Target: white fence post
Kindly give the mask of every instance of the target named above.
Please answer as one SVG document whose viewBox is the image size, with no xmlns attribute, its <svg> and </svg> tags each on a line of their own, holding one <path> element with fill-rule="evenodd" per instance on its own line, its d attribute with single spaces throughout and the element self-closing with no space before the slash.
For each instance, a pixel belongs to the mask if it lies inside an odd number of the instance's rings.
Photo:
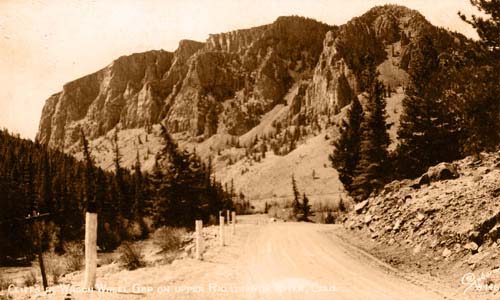
<svg viewBox="0 0 500 300">
<path fill-rule="evenodd" d="M 232 233 L 234 236 L 235 232 L 236 216 L 236 212 L 234 211 L 232 211 Z"/>
<path fill-rule="evenodd" d="M 221 246 L 224 246 L 224 218 L 225 217 L 221 216 L 219 218 L 219 241 Z"/>
<path fill-rule="evenodd" d="M 86 212 L 85 235 L 85 263 L 84 284 L 84 288 L 90 290 L 95 288 L 96 279 L 97 259 L 97 213 Z"/>
<path fill-rule="evenodd" d="M 228 210 L 226 211 L 227 219 L 227 225 L 230 225 L 230 210 Z"/>
<path fill-rule="evenodd" d="M 202 232 L 203 224 L 202 220 L 197 220 L 195 221 L 196 235 L 195 240 L 196 246 L 195 247 L 196 254 L 196 258 L 197 260 L 201 260 L 202 258 Z"/>
</svg>

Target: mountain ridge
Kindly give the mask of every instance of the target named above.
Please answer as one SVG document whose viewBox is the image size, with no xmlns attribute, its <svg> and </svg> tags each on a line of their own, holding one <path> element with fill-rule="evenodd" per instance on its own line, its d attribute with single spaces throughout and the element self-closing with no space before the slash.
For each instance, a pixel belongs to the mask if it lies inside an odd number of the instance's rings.
<svg viewBox="0 0 500 300">
<path fill-rule="evenodd" d="M 122 153 L 132 153 L 124 161 L 124 167 L 131 167 L 137 152 L 147 170 L 154 165 L 154 153 L 159 147 L 158 128 L 152 126 L 162 122 L 183 147 L 197 151 L 203 158 L 213 157 L 218 166 L 216 170 L 227 183 L 230 179 L 226 174 L 239 172 L 225 169 L 236 162 L 266 160 L 266 151 L 285 157 L 302 143 L 321 134 L 335 140 L 338 125 L 345 109 L 356 96 L 363 102 L 365 85 L 364 78 L 367 64 L 374 61 L 388 95 L 388 119 L 392 125 L 391 136 L 394 146 L 401 109 L 401 100 L 418 67 L 422 38 L 427 37 L 438 39 L 433 46 L 438 53 L 466 52 L 472 42 L 461 35 L 433 26 L 417 11 L 393 4 L 376 7 L 340 26 L 332 26 L 304 17 L 280 17 L 271 24 L 210 35 L 205 42 L 182 40 L 174 52 L 157 50 L 120 57 L 110 65 L 99 71 L 65 85 L 62 92 L 51 96 L 47 101 L 42 114 L 37 140 L 80 157 L 78 133 L 81 127 L 89 138 L 97 163 L 106 168 L 111 165 L 113 131 L 118 131 Z M 324 162 L 328 163 L 326 152 Z"/>
</svg>

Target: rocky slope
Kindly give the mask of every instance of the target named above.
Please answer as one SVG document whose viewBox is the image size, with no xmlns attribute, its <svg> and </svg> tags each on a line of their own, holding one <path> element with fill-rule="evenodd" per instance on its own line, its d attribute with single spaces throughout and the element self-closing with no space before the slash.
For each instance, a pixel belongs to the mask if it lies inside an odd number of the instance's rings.
<svg viewBox="0 0 500 300">
<path fill-rule="evenodd" d="M 210 35 L 206 42 L 181 41 L 176 52 L 152 51 L 121 57 L 102 70 L 66 84 L 61 92 L 52 96 L 47 100 L 42 113 L 37 140 L 77 155 L 81 151 L 79 143 L 79 128 L 83 129 L 91 142 L 92 151 L 98 163 L 105 168 L 110 167 L 111 138 L 115 130 L 120 130 L 119 143 L 125 156 L 131 153 L 124 163 L 126 167 L 132 165 L 135 153 L 139 151 L 144 167 L 153 166 L 154 155 L 160 146 L 158 123 L 163 123 L 182 146 L 197 150 L 204 157 L 212 156 L 220 162 L 218 172 L 229 181 L 227 174 L 238 175 L 226 167 L 244 158 L 257 162 L 263 160 L 267 150 L 278 156 L 286 156 L 305 140 L 322 134 L 334 127 L 340 111 L 364 90 L 364 73 L 369 62 L 374 62 L 389 93 L 388 108 L 390 123 L 397 125 L 405 88 L 409 84 L 421 57 L 421 40 L 427 36 L 437 41 L 433 46 L 436 52 L 445 54 L 458 49 L 465 50 L 471 42 L 462 36 L 434 27 L 418 12 L 400 6 L 388 5 L 375 8 L 341 26 L 331 26 L 303 17 L 281 17 L 271 24 L 243 30 Z M 327 151 L 321 161 L 327 162 Z"/>
<path fill-rule="evenodd" d="M 500 176 L 500 153 L 482 153 L 482 160 L 477 160 L 471 157 L 450 164 L 444 163 L 430 168 L 428 172 L 416 180 L 396 181 L 386 186 L 381 194 L 356 205 L 344 222 L 346 227 L 371 238 L 378 245 L 372 248 L 393 264 L 404 265 L 405 269 L 436 274 L 444 273 L 456 276 L 455 284 L 462 284 L 463 289 L 471 286 L 473 291 L 478 286 L 482 292 L 488 292 L 487 284 L 492 283 L 498 285 L 500 281 L 500 246 L 500 184 L 498 180 Z M 466 278 L 466 282 L 461 283 L 462 277 L 469 272 L 489 274 L 485 277 Z"/>
</svg>

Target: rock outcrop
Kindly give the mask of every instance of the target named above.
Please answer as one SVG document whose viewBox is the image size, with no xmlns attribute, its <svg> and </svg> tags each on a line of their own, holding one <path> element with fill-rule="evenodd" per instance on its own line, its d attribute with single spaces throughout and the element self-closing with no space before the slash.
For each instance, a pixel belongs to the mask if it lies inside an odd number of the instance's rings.
<svg viewBox="0 0 500 300">
<path fill-rule="evenodd" d="M 439 32 L 417 12 L 394 4 L 375 8 L 341 26 L 330 26 L 304 17 L 281 17 L 271 24 L 248 29 L 210 35 L 206 42 L 181 41 L 176 52 L 152 51 L 120 57 L 104 69 L 64 85 L 63 90 L 48 99 L 42 112 L 37 140 L 50 146 L 67 150 L 76 148 L 81 127 L 91 141 L 105 136 L 114 129 L 145 129 L 162 122 L 170 132 L 190 143 L 202 142 L 215 135 L 237 138 L 246 134 L 245 140 L 253 141 L 259 136 L 248 133 L 266 118 L 267 125 L 261 130 L 267 134 L 284 135 L 274 143 L 281 145 L 291 131 L 308 134 L 331 124 L 332 117 L 337 114 L 365 89 L 364 74 L 370 62 L 377 66 L 382 81 L 394 89 L 407 85 L 415 63 L 418 59 L 421 36 Z M 292 147 L 287 147 L 276 152 L 288 153 Z M 453 41 L 453 34 L 441 32 L 450 36 L 446 40 Z M 311 130 L 304 128 L 311 124 L 315 126 Z M 270 115 L 277 117 L 269 120 Z"/>
<path fill-rule="evenodd" d="M 66 149 L 72 145 L 78 140 L 79 135 L 78 128 L 83 128 L 91 140 L 103 135 L 114 128 L 119 124 L 123 128 L 135 128 L 158 122 L 159 114 L 163 107 L 165 99 L 175 88 L 182 78 L 182 67 L 179 66 L 189 53 L 199 48 L 199 43 L 182 41 L 178 50 L 174 53 L 163 51 L 153 51 L 121 57 L 105 68 L 95 73 L 66 84 L 61 92 L 50 97 L 43 110 L 36 140 L 54 147 Z"/>
<path fill-rule="evenodd" d="M 201 136 L 208 137 L 218 132 L 241 135 L 259 123 L 259 117 L 281 102 L 290 87 L 306 73 L 311 73 L 317 62 L 325 34 L 331 27 L 313 20 L 299 17 L 281 17 L 269 25 L 210 36 L 206 43 L 181 41 L 178 48 L 174 53 L 163 51 L 153 51 L 121 57 L 105 68 L 93 74 L 66 84 L 62 92 L 49 97 L 43 110 L 37 139 L 54 147 L 68 148 L 77 141 L 80 126 L 93 139 L 103 135 L 117 126 L 122 129 L 143 127 L 163 121 L 171 132 L 188 132 L 192 137 Z"/>
</svg>

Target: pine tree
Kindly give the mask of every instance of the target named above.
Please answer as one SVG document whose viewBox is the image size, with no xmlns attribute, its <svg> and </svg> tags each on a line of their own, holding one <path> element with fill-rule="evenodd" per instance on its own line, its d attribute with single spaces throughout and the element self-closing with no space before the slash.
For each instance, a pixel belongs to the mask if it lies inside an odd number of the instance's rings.
<svg viewBox="0 0 500 300">
<path fill-rule="evenodd" d="M 463 112 L 465 133 L 463 144 L 465 155 L 474 155 L 478 158 L 480 151 L 494 151 L 496 146 L 500 144 L 500 103 L 498 96 L 500 93 L 500 87 L 497 76 L 500 71 L 500 67 L 497 65 L 497 72 L 494 67 L 485 66 L 472 71 L 468 74 L 473 74 L 473 80 L 469 79 L 465 79 L 463 85 L 465 90 L 463 94 L 460 93 Z"/>
<path fill-rule="evenodd" d="M 292 182 L 293 198 L 294 196 L 293 203 L 293 214 L 296 216 L 301 212 L 300 195 L 294 175 L 292 175 Z"/>
<path fill-rule="evenodd" d="M 396 150 L 397 160 L 396 171 L 399 176 L 404 177 L 413 178 L 419 176 L 429 167 L 443 161 L 451 161 L 460 157 L 460 149 L 459 140 L 461 135 L 459 125 L 456 121 L 455 115 L 451 105 L 446 105 L 443 99 L 437 99 L 433 101 L 429 98 L 425 98 L 409 95 L 403 101 L 404 112 L 400 120 L 400 126 L 398 130 L 398 137 L 399 143 Z"/>
<path fill-rule="evenodd" d="M 365 199 L 371 192 L 376 191 L 383 186 L 387 175 L 388 167 L 388 155 L 387 148 L 389 144 L 389 138 L 386 127 L 385 100 L 383 97 L 383 86 L 376 78 L 372 83 L 366 107 L 364 118 L 361 124 L 361 138 L 359 150 L 359 159 L 354 172 L 354 176 L 351 187 L 353 196 L 358 200 Z"/>
<path fill-rule="evenodd" d="M 97 211 L 95 195 L 94 168 L 93 161 L 91 157 L 90 152 L 88 145 L 88 143 L 82 128 L 81 130 L 81 140 L 83 148 L 83 153 L 85 161 L 86 167 L 85 165 L 84 188 L 84 202 L 86 206 L 86 211 L 89 212 L 96 213 Z"/>
<path fill-rule="evenodd" d="M 2 223 L 5 219 L 18 218 L 32 214 L 34 210 L 42 213 L 51 212 L 51 220 L 45 223 L 43 234 L 44 241 L 42 245 L 46 250 L 49 244 L 55 245 L 55 249 L 59 254 L 64 252 L 64 243 L 74 240 L 82 240 L 84 231 L 84 219 L 81 213 L 86 210 L 99 213 L 98 241 L 101 249 L 111 250 L 109 240 L 105 234 L 105 227 L 116 231 L 120 228 L 112 223 L 116 218 L 116 213 L 105 211 L 105 204 L 110 202 L 107 182 L 113 182 L 113 175 L 93 165 L 88 143 L 82 130 L 81 135 L 83 154 L 83 161 L 81 162 L 68 155 L 35 142 L 21 139 L 0 130 L 0 198 L 0 241 L 2 245 L 0 249 L 0 264 L 7 256 L 15 259 L 24 257 L 31 259 L 32 238 L 27 227 L 24 222 L 12 222 Z M 121 241 L 116 238 L 115 245 Z M 127 177 L 128 172 L 123 170 Z M 126 181 L 127 187 L 131 184 Z M 56 241 L 50 238 L 57 237 Z"/>
<path fill-rule="evenodd" d="M 161 192 L 160 199 L 165 205 L 157 206 L 159 210 L 155 212 L 163 216 L 160 219 L 166 220 L 166 222 L 174 225 L 187 226 L 192 226 L 192 221 L 196 218 L 201 217 L 201 206 L 205 189 L 206 175 L 203 171 L 203 166 L 200 160 L 197 156 L 186 151 L 180 150 L 164 126 L 162 126 L 162 135 L 166 144 L 159 154 L 164 163 L 165 173 L 164 179 L 167 185 Z M 167 225 L 160 222 L 160 225 Z"/>
<path fill-rule="evenodd" d="M 463 112 L 466 131 L 463 144 L 464 144 L 465 155 L 474 154 L 477 158 L 482 150 L 492 151 L 500 142 L 500 101 L 497 100 L 500 93 L 500 86 L 497 78 L 500 71 L 500 1 L 496 0 L 469 0 L 473 5 L 488 17 L 484 17 L 472 15 L 470 19 L 459 12 L 460 17 L 477 31 L 481 43 L 485 48 L 487 53 L 482 66 L 478 68 L 467 68 L 460 74 L 462 75 L 459 79 L 459 84 L 463 89 L 455 94 L 462 96 L 458 101 L 463 103 Z"/>
<path fill-rule="evenodd" d="M 398 178 L 413 178 L 422 174 L 428 167 L 443 161 L 450 161 L 460 157 L 460 145 L 461 127 L 458 121 L 457 101 L 448 101 L 445 91 L 450 85 L 450 78 L 454 78 L 451 68 L 444 70 L 439 68 L 438 53 L 430 36 L 418 37 L 417 43 L 418 47 L 413 52 L 409 70 L 412 82 L 406 91 L 407 95 L 403 101 L 403 113 L 400 119 L 400 126 L 397 133 L 399 143 L 396 150 L 396 158 L 395 169 Z"/>
<path fill-rule="evenodd" d="M 356 97 L 350 86 L 348 81 L 344 74 L 343 73 L 339 76 L 338 80 L 337 91 L 336 90 L 337 101 L 339 108 L 341 108 L 349 104 Z"/>
<path fill-rule="evenodd" d="M 139 152 L 137 151 L 136 157 L 136 161 L 134 167 L 134 190 L 133 213 L 133 218 L 137 220 L 142 220 L 144 213 L 144 205 L 145 207 L 144 200 L 145 196 L 144 191 L 144 180 L 141 169 L 141 165 L 140 161 Z"/>
<path fill-rule="evenodd" d="M 309 221 L 309 217 L 311 212 L 311 205 L 309 204 L 309 200 L 305 193 L 303 193 L 303 201 L 301 206 L 302 210 L 302 216 L 301 220 L 304 221 Z"/>
<path fill-rule="evenodd" d="M 114 147 L 114 158 L 115 174 L 113 186 L 113 192 L 114 202 L 117 203 L 119 210 L 120 217 L 124 217 L 127 218 L 131 217 L 130 213 L 132 208 L 128 198 L 128 193 L 126 189 L 126 185 L 123 170 L 121 166 L 121 159 L 122 157 L 119 149 L 118 138 L 118 130 L 116 129 L 114 133 L 114 139 L 113 137 Z"/>
<path fill-rule="evenodd" d="M 475 28 L 484 46 L 485 46 L 490 50 L 498 53 L 500 50 L 500 0 L 470 0 L 471 4 L 484 14 L 489 16 L 487 18 L 480 16 L 472 15 L 471 19 L 467 18 L 466 16 L 459 12 L 460 17 Z"/>
<path fill-rule="evenodd" d="M 229 193 L 229 197 L 232 199 L 235 195 L 234 183 L 234 179 L 232 178 L 231 177 L 230 186 Z"/>
<path fill-rule="evenodd" d="M 354 173 L 354 171 L 359 159 L 360 131 L 360 127 L 363 117 L 363 112 L 362 107 L 357 97 L 353 98 L 351 106 L 347 114 L 347 119 L 342 121 L 342 126 L 340 129 L 340 138 L 335 142 L 333 154 L 328 155 L 333 167 L 338 171 L 340 180 L 344 185 L 347 191 L 350 191 L 350 187 Z"/>
<path fill-rule="evenodd" d="M 169 198 L 167 198 L 167 189 L 169 188 L 169 184 L 166 180 L 166 178 L 160 166 L 159 161 L 159 156 L 157 155 L 155 159 L 155 164 L 152 171 L 149 182 L 151 182 L 150 192 L 151 198 L 150 211 L 149 213 L 152 217 L 155 227 L 159 227 L 168 224 L 168 221 L 166 213 L 169 210 L 170 204 Z"/>
<path fill-rule="evenodd" d="M 42 174 L 41 178 L 42 182 L 41 186 L 40 199 L 44 206 L 47 212 L 54 212 L 53 196 L 52 189 L 52 175 L 49 162 L 50 158 L 47 150 L 46 150 L 43 156 L 42 167 Z"/>
<path fill-rule="evenodd" d="M 25 199 L 24 203 L 25 205 L 24 214 L 31 214 L 35 211 L 39 210 L 37 198 L 35 191 L 34 165 L 33 161 L 32 156 L 28 156 L 26 162 L 23 163 L 24 166 L 22 174 L 22 190 L 23 198 Z"/>
<path fill-rule="evenodd" d="M 141 170 L 141 165 L 140 161 L 139 152 L 137 151 L 136 157 L 136 161 L 134 167 L 133 179 L 134 185 L 133 207 L 132 210 L 132 219 L 138 223 L 141 228 L 141 233 L 140 238 L 145 238 L 148 233 L 147 227 L 144 221 L 145 201 L 146 196 L 144 187 L 146 183 Z"/>
</svg>

